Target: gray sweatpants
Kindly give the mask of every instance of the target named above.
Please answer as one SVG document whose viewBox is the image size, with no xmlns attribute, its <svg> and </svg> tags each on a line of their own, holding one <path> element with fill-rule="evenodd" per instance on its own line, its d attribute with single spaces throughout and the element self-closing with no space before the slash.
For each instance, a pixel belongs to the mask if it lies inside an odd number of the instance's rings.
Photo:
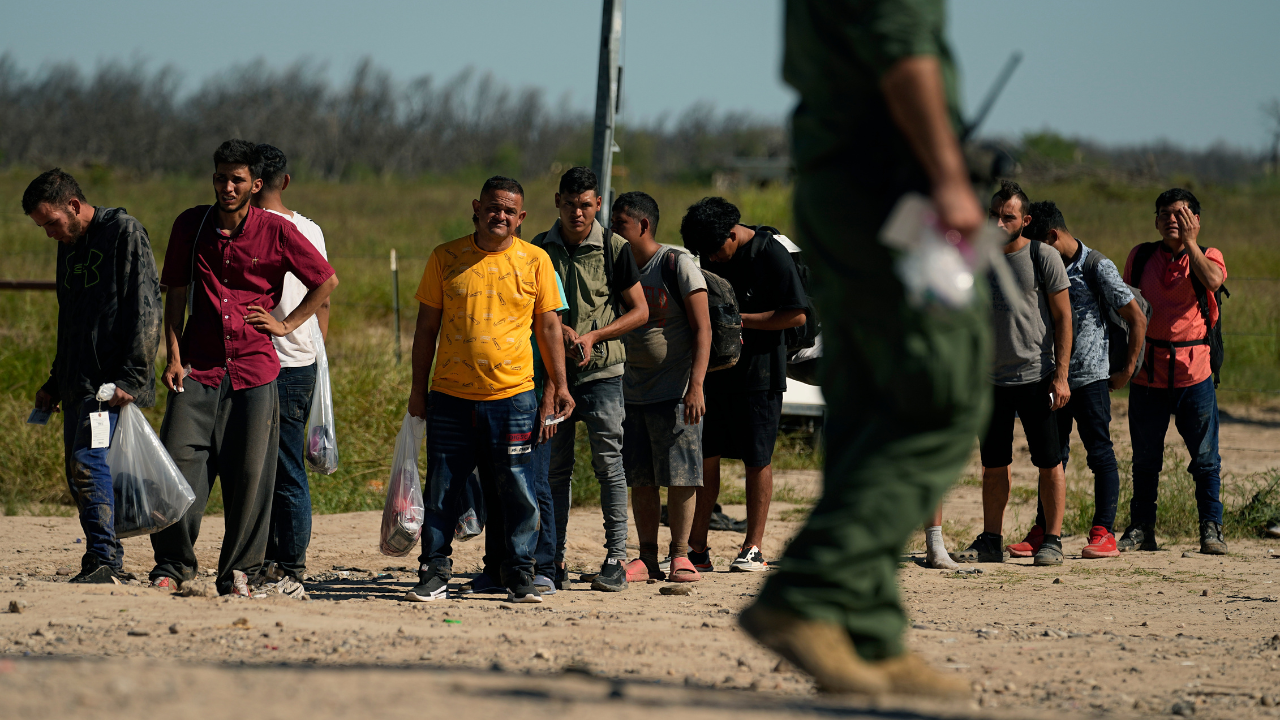
<svg viewBox="0 0 1280 720">
<path fill-rule="evenodd" d="M 197 564 L 194 548 L 215 476 L 222 481 L 225 531 L 218 564 L 217 587 L 222 595 L 232 591 L 232 570 L 239 570 L 251 576 L 263 565 L 268 537 L 279 440 L 279 400 L 275 381 L 255 388 L 232 390 L 230 378 L 225 376 L 217 389 L 186 378 L 183 393 L 169 391 L 160 439 L 195 493 L 196 500 L 179 522 L 151 536 L 156 564 L 150 574 L 151 580 L 166 576 L 182 582 L 196 576 Z"/>
<path fill-rule="evenodd" d="M 556 562 L 563 562 L 568 518 L 571 500 L 571 477 L 574 464 L 574 443 L 577 421 L 585 422 L 592 453 L 592 466 L 601 491 L 600 502 L 604 517 L 605 543 L 608 558 L 626 559 L 627 531 L 627 486 L 621 454 L 623 430 L 624 408 L 621 376 L 583 383 L 572 388 L 571 392 L 576 404 L 573 416 L 564 422 L 550 441 L 551 455 L 549 477 L 557 528 Z"/>
</svg>

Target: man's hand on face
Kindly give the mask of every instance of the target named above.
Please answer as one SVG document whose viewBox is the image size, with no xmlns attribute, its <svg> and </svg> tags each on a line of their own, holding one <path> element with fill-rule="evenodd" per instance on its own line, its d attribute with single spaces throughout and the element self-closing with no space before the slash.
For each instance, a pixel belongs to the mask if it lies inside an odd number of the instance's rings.
<svg viewBox="0 0 1280 720">
<path fill-rule="evenodd" d="M 35 395 L 34 402 L 34 408 L 42 411 L 55 412 L 59 412 L 59 402 L 50 394 L 42 390 L 38 390 Z"/>
<path fill-rule="evenodd" d="M 288 335 L 289 331 L 283 322 L 268 313 L 260 306 L 252 305 L 247 308 L 252 311 L 244 317 L 246 323 L 258 330 L 277 337 Z"/>
<path fill-rule="evenodd" d="M 114 407 L 120 407 L 129 404 L 135 400 L 134 396 L 131 395 L 117 387 L 114 392 L 113 396 L 108 402 L 109 406 Z"/>
<path fill-rule="evenodd" d="M 1066 378 L 1055 377 L 1052 382 L 1051 389 L 1053 396 L 1050 410 L 1054 411 L 1058 410 L 1065 406 L 1070 399 L 1071 395 L 1071 391 Z"/>
<path fill-rule="evenodd" d="M 1197 242 L 1200 225 L 1199 218 L 1185 205 L 1177 211 L 1174 218 L 1177 222 L 1179 229 L 1179 239 L 1184 247 Z"/>
</svg>

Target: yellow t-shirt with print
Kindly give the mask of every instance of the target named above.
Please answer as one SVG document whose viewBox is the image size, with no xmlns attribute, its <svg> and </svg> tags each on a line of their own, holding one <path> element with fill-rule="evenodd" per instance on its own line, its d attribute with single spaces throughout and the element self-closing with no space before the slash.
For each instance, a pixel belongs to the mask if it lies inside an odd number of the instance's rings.
<svg viewBox="0 0 1280 720">
<path fill-rule="evenodd" d="M 415 297 L 419 302 L 442 310 L 441 326 L 431 389 L 464 399 L 489 400 L 503 399 L 534 388 L 533 352 L 530 337 L 534 315 L 558 310 L 562 304 L 550 259 L 544 251 L 516 237 L 505 251 L 490 253 L 481 250 L 470 235 L 439 246 L 432 252 Z"/>
</svg>

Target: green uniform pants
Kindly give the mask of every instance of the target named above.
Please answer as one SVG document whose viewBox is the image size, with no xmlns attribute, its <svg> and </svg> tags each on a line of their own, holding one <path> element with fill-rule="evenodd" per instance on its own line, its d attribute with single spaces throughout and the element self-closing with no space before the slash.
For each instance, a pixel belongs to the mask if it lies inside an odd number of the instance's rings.
<svg viewBox="0 0 1280 720">
<path fill-rule="evenodd" d="M 896 199 L 883 191 L 852 189 L 848 171 L 802 172 L 797 179 L 795 201 L 797 235 L 809 265 L 822 328 L 824 351 L 820 372 L 826 403 L 824 492 L 805 525 L 786 551 L 780 570 L 768 579 L 758 602 L 805 617 L 845 626 L 861 656 L 874 661 L 903 653 L 902 634 L 907 621 L 896 583 L 897 566 L 907 539 L 930 517 L 968 458 L 990 410 L 988 295 L 980 278 L 977 300 L 968 309 L 952 310 L 939 306 L 910 308 L 895 273 L 892 253 L 878 242 L 878 231 Z"/>
</svg>

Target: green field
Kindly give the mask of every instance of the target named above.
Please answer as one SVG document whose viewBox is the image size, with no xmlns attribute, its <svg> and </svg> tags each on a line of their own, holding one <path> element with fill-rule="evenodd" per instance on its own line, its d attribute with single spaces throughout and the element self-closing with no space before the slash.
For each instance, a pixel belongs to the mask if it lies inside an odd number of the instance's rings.
<svg viewBox="0 0 1280 720">
<path fill-rule="evenodd" d="M 342 468 L 333 476 L 312 476 L 316 511 L 335 512 L 380 508 L 395 434 L 405 411 L 410 378 L 407 362 L 417 304 L 412 295 L 432 247 L 470 232 L 471 204 L 483 177 L 446 180 L 370 180 L 358 183 L 296 182 L 285 194 L 286 205 L 321 224 L 341 285 L 333 297 L 330 349 Z M 1195 188 L 1204 206 L 1202 242 L 1222 249 L 1227 259 L 1232 297 L 1225 310 L 1228 357 L 1223 379 L 1223 402 L 1249 403 L 1273 401 L 1277 395 L 1236 390 L 1280 390 L 1277 311 L 1280 307 L 1280 253 L 1270 237 L 1280 222 L 1280 187 L 1237 189 Z M 58 421 L 42 429 L 24 425 L 35 391 L 46 376 L 54 348 L 56 301 L 52 293 L 0 291 L 0 505 L 4 512 L 72 512 L 63 474 Z M 1134 243 L 1155 239 L 1152 201 L 1162 188 L 1135 188 L 1080 181 L 1066 186 L 1025 186 L 1032 198 L 1057 200 L 1076 236 L 1120 262 Z M 162 263 L 172 221 L 181 210 L 212 199 L 207 180 L 187 178 L 140 179 L 96 169 L 76 172 L 92 204 L 123 206 L 149 229 L 158 262 Z M 20 196 L 35 171 L 12 169 L 0 172 L 0 278 L 53 279 L 56 246 L 21 213 Z M 723 192 L 743 209 L 744 221 L 773 224 L 787 233 L 792 227 L 789 187 Z M 708 187 L 672 185 L 634 188 L 624 184 L 617 190 L 644 189 L 656 197 L 664 213 L 658 240 L 676 244 L 682 210 L 701 197 L 717 193 Z M 528 215 L 522 235 L 530 238 L 554 221 L 554 177 L 548 176 L 524 179 Z M 405 364 L 395 365 L 389 252 L 393 247 L 399 254 L 402 343 Z M 819 459 L 790 439 L 782 439 L 794 456 L 786 461 L 791 467 L 815 467 Z M 575 495 L 590 502 L 595 483 L 586 472 L 575 474 Z M 158 428 L 162 403 L 146 413 Z M 833 223 L 856 223 L 860 218 L 832 216 Z"/>
</svg>

